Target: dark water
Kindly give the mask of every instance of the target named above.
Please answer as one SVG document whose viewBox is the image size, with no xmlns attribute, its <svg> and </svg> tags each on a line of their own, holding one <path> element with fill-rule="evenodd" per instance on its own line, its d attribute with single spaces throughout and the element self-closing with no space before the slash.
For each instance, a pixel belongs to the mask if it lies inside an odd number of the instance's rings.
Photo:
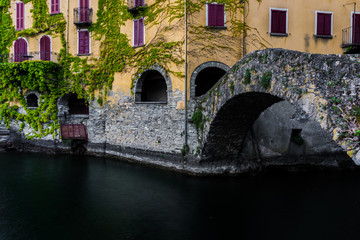
<svg viewBox="0 0 360 240">
<path fill-rule="evenodd" d="M 100 158 L 39 155 L 35 154 L 0 153 L 0 240 L 7 240 L 71 240 L 94 239 L 99 240 L 122 239 L 162 239 L 166 240 L 181 239 L 360 239 L 360 173 L 269 174 L 260 176 L 222 177 L 214 177 L 198 178 L 146 167 L 106 160 Z"/>
</svg>

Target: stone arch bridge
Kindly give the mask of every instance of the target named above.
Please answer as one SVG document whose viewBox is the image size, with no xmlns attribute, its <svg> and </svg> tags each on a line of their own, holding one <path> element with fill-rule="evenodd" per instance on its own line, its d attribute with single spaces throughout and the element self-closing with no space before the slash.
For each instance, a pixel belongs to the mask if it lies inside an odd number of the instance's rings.
<svg viewBox="0 0 360 240">
<path fill-rule="evenodd" d="M 242 147 L 246 134 L 254 122 L 265 109 L 280 101 L 285 100 L 300 108 L 311 118 L 320 123 L 321 127 L 346 151 L 356 164 L 360 164 L 359 138 L 360 134 L 359 126 L 360 110 L 359 90 L 360 86 L 360 72 L 359 55 L 325 55 L 304 53 L 281 49 L 267 49 L 250 53 L 233 66 L 229 71 L 207 94 L 194 100 L 193 112 L 197 117 L 193 118 L 197 131 L 198 144 L 197 149 L 198 159 L 200 165 L 215 161 L 243 161 L 241 164 L 252 164 L 239 159 L 239 152 Z"/>
</svg>

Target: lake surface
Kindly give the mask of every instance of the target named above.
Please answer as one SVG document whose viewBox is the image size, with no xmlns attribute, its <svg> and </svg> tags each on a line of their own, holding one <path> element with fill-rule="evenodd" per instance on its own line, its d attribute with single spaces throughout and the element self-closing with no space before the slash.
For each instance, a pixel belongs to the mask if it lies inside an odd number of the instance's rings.
<svg viewBox="0 0 360 240">
<path fill-rule="evenodd" d="M 264 174 L 256 176 L 224 177 L 193 177 L 158 169 L 94 157 L 58 155 L 58 156 L 23 153 L 0 153 L 0 240 L 85 240 L 90 239 L 103 240 L 142 239 L 146 240 L 203 239 L 360 239 L 360 173 L 278 173 Z"/>
</svg>

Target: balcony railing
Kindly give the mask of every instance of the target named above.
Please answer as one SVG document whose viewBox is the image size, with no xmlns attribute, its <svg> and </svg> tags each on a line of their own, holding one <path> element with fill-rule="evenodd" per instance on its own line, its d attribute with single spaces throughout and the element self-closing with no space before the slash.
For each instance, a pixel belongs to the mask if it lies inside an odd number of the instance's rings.
<svg viewBox="0 0 360 240">
<path fill-rule="evenodd" d="M 37 60 L 52 61 L 57 63 L 58 61 L 58 53 L 52 52 L 30 52 L 25 55 L 23 54 L 14 54 L 4 55 L 0 55 L 0 63 L 9 62 L 9 63 L 16 62 L 21 62 L 26 60 L 33 61 Z"/>
<path fill-rule="evenodd" d="M 359 27 L 353 28 L 355 27 L 349 27 L 342 30 L 342 48 L 345 48 L 353 46 L 360 46 L 360 29 Z"/>
<path fill-rule="evenodd" d="M 75 8 L 74 11 L 74 24 L 80 26 L 90 26 L 92 23 L 92 8 Z"/>
</svg>

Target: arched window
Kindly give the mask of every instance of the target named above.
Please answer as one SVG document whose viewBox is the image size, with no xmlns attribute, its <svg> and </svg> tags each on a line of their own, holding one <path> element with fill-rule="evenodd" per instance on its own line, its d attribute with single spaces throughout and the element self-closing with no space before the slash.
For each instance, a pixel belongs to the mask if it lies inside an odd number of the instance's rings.
<svg viewBox="0 0 360 240">
<path fill-rule="evenodd" d="M 166 103 L 167 101 L 167 85 L 165 79 L 161 73 L 155 70 L 149 70 L 145 72 L 144 72 L 140 78 L 138 82 L 135 99 L 136 102 L 147 102 Z"/>
<path fill-rule="evenodd" d="M 36 94 L 32 93 L 30 95 L 29 93 L 26 97 L 27 107 L 30 108 L 37 108 L 38 106 L 38 98 Z"/>
<path fill-rule="evenodd" d="M 21 62 L 27 59 L 27 43 L 25 39 L 21 38 L 20 38 L 16 40 L 14 46 L 14 61 L 17 62 Z"/>
<path fill-rule="evenodd" d="M 72 114 L 89 114 L 89 109 L 88 104 L 85 99 L 78 98 L 77 94 L 71 94 L 68 100 L 69 113 Z"/>
<path fill-rule="evenodd" d="M 226 71 L 220 68 L 216 67 L 207 67 L 199 72 L 195 80 L 195 97 L 197 97 L 202 95 L 206 93 L 225 75 Z"/>
<path fill-rule="evenodd" d="M 51 41 L 49 36 L 43 36 L 40 40 L 40 60 L 50 61 L 51 59 Z"/>
</svg>

